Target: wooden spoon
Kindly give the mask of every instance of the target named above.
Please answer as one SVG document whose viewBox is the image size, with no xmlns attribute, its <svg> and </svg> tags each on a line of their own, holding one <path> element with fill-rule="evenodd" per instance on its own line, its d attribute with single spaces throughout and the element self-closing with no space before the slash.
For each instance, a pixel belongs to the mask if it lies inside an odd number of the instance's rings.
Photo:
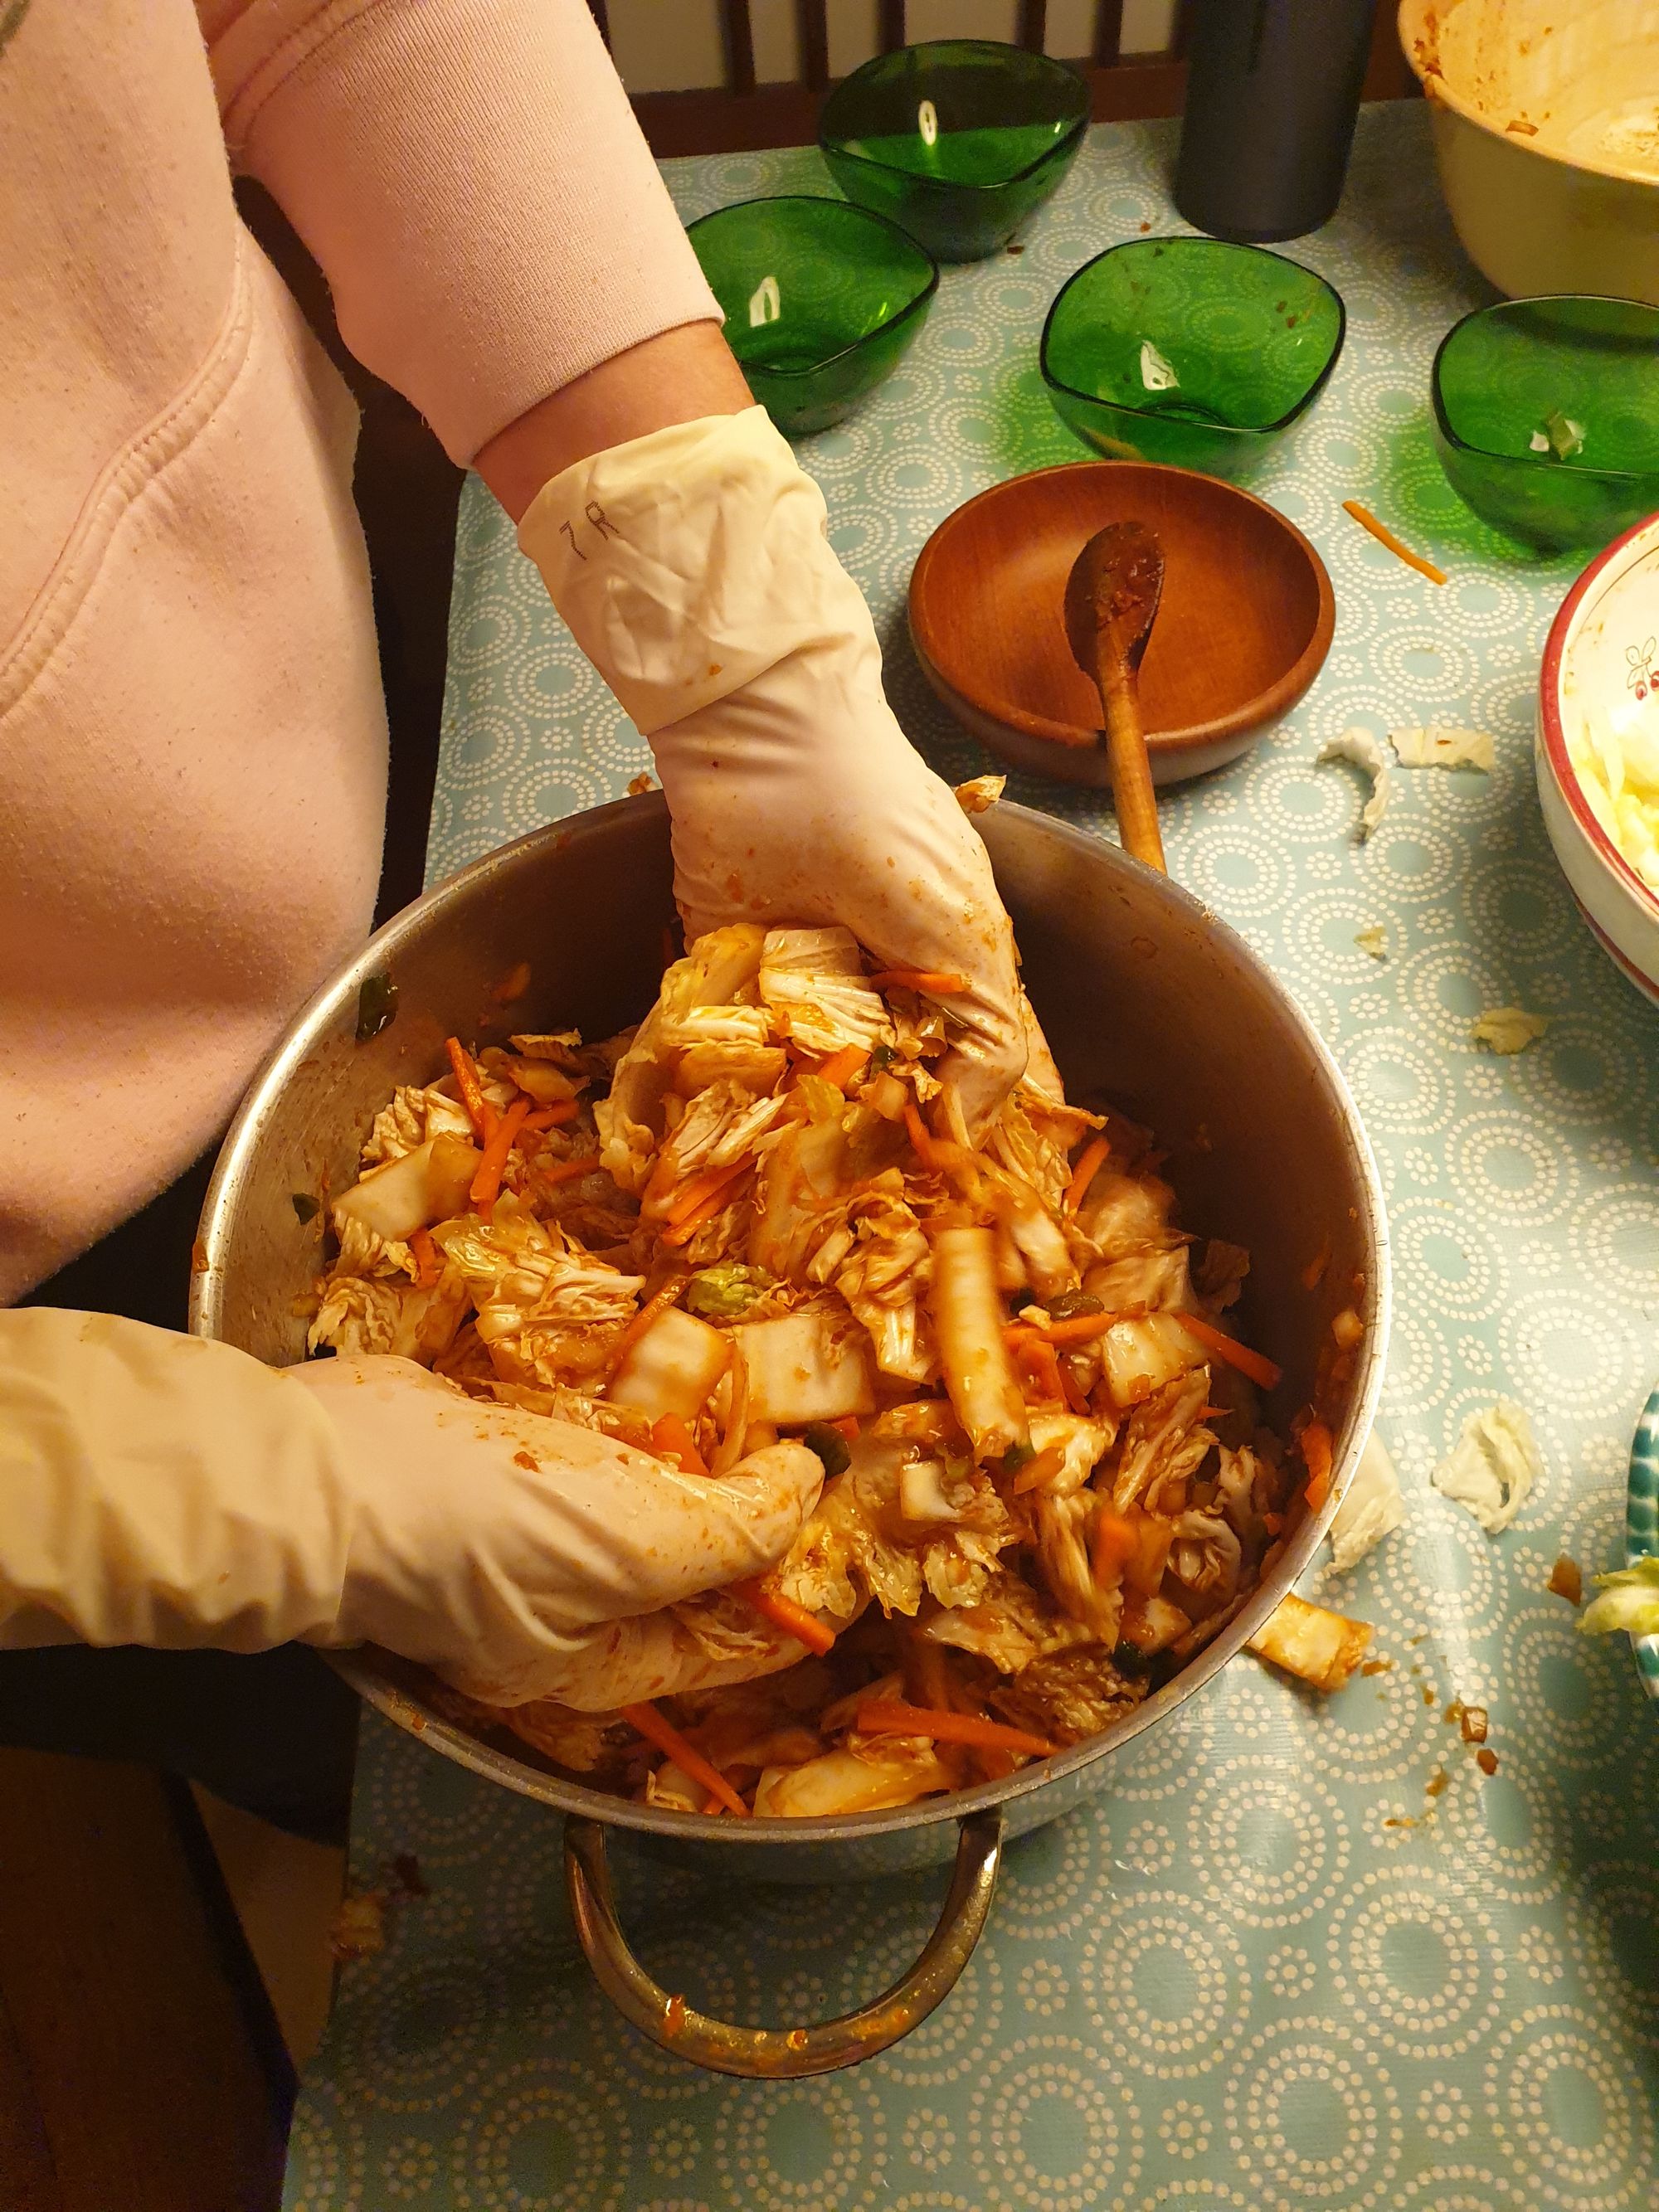
<svg viewBox="0 0 1659 2212">
<path fill-rule="evenodd" d="M 1155 535 L 1141 523 L 1126 520 L 1107 526 L 1085 544 L 1071 568 L 1065 592 L 1066 630 L 1075 659 L 1098 688 L 1103 710 L 1115 803 L 1122 842 L 1131 854 L 1162 872 L 1167 872 L 1138 691 L 1138 672 L 1160 602 L 1164 571 L 1164 555 Z"/>
</svg>

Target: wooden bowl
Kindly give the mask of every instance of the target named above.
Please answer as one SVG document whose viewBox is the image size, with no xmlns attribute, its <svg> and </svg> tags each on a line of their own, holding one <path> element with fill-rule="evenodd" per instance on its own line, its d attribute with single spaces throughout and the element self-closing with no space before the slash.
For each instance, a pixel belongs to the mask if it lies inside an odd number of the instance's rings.
<svg viewBox="0 0 1659 2212">
<path fill-rule="evenodd" d="M 1064 627 L 1065 581 L 1083 544 L 1109 522 L 1137 519 L 1157 532 L 1167 562 L 1162 604 L 1140 672 L 1140 695 L 1155 782 L 1171 783 L 1209 771 L 1237 757 L 1279 721 L 1311 684 L 1330 647 L 1335 611 L 1329 577 L 1316 549 L 1282 514 L 1237 486 L 1176 467 L 1127 462 L 1079 462 L 1026 474 L 989 489 L 948 515 L 921 550 L 908 594 L 910 631 L 923 672 L 945 706 L 992 750 L 1018 768 L 1075 784 L 1110 787 L 1098 696 L 1072 657 Z"/>
</svg>

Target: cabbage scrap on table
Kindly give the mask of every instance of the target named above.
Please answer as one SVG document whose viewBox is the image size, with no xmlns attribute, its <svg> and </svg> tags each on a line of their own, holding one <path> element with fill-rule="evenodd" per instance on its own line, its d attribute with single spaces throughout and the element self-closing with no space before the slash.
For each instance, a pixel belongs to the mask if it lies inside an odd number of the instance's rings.
<svg viewBox="0 0 1659 2212">
<path fill-rule="evenodd" d="M 1595 1577 L 1599 1594 L 1587 1607 L 1577 1623 L 1580 1631 L 1589 1635 L 1626 1632 L 1635 1638 L 1659 1633 L 1659 1556 L 1647 1555 L 1626 1568 Z"/>
<path fill-rule="evenodd" d="M 719 1660 L 716 1686 L 619 1711 L 599 1662 L 569 1701 L 490 1709 L 442 1693 L 471 1724 L 509 1729 L 567 1772 L 665 1807 L 799 1816 L 887 1808 L 993 1778 L 1112 1727 L 1240 1612 L 1303 1510 L 1322 1504 L 1330 1480 L 1330 1432 L 1306 1411 L 1289 1447 L 1260 1417 L 1279 1371 L 1222 1326 L 1249 1267 L 1244 1251 L 1183 1231 L 1146 1132 L 1023 1081 L 975 1147 L 936 1133 L 957 978 L 870 969 L 848 931 L 736 926 L 711 932 L 671 968 L 638 1030 L 592 1046 L 572 1032 L 522 1034 L 473 1054 L 454 1039 L 443 1079 L 401 1090 L 374 1121 L 357 1183 L 331 1209 L 338 1252 L 321 1284 L 309 1349 L 405 1353 L 469 1392 L 604 1431 L 695 1474 L 721 1472 L 779 1436 L 800 1438 L 824 1462 L 823 1492 L 788 1553 L 767 1577 L 673 1607 L 686 1637 Z"/>
</svg>

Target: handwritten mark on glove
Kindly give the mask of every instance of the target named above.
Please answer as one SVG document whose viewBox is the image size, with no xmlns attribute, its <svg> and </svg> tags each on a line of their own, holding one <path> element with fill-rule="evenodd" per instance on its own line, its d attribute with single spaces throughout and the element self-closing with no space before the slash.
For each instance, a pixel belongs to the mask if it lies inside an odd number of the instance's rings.
<svg viewBox="0 0 1659 2212">
<path fill-rule="evenodd" d="M 584 510 L 586 518 L 602 541 L 608 538 L 621 538 L 623 533 L 610 520 L 599 501 L 588 501 Z M 565 535 L 577 557 L 585 562 L 589 557 L 577 543 L 575 526 L 568 520 L 559 526 L 561 533 Z"/>
</svg>

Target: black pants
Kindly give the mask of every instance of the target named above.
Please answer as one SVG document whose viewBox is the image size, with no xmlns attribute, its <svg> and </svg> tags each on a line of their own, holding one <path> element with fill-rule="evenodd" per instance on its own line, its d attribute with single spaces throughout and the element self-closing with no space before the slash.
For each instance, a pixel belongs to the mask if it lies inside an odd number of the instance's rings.
<svg viewBox="0 0 1659 2212">
<path fill-rule="evenodd" d="M 356 1697 L 312 1650 L 291 1645 L 258 1655 L 71 1647 L 0 1654 L 0 1744 L 147 1763 L 188 1778 L 292 1832 L 326 1841 L 343 1840 L 349 1812 L 357 1711 Z M 25 1303 L 117 1314 L 176 1330 L 185 1328 L 192 1241 L 212 1163 L 205 1158 L 149 1206 L 33 1292 Z"/>
</svg>

